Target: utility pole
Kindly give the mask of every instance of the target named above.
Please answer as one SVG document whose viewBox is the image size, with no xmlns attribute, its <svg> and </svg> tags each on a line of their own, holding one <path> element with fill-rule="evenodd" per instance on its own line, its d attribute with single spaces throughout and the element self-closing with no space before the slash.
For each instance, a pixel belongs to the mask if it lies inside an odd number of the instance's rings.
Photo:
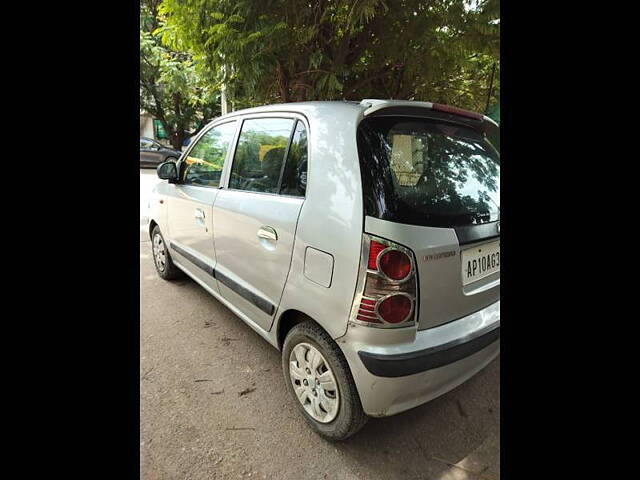
<svg viewBox="0 0 640 480">
<path fill-rule="evenodd" d="M 228 112 L 227 100 L 226 87 L 226 69 L 224 64 L 222 68 L 223 81 L 221 85 L 221 111 L 222 115 L 226 115 Z"/>
<path fill-rule="evenodd" d="M 226 85 L 223 83 L 221 86 L 221 111 L 222 115 L 224 115 L 228 113 L 227 100 L 226 89 Z"/>
<path fill-rule="evenodd" d="M 235 110 L 235 103 L 233 97 L 230 102 L 231 106 L 231 112 L 234 112 Z M 235 74 L 235 69 L 233 63 L 230 67 L 231 72 L 231 76 Z"/>
</svg>

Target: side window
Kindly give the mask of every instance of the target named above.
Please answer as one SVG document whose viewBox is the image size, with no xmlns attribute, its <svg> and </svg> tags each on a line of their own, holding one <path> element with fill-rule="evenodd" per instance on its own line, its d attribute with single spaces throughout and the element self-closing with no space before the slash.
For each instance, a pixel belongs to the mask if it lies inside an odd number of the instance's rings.
<svg viewBox="0 0 640 480">
<path fill-rule="evenodd" d="M 153 146 L 153 142 L 152 141 L 147 139 L 141 138 L 140 141 L 140 149 L 149 149 Z"/>
<path fill-rule="evenodd" d="M 305 197 L 307 181 L 307 163 L 308 159 L 307 140 L 307 132 L 303 123 L 298 120 L 286 162 L 281 185 L 280 193 L 285 195 L 300 196 Z"/>
<path fill-rule="evenodd" d="M 219 186 L 222 171 L 226 154 L 235 132 L 236 121 L 232 121 L 213 128 L 206 132 L 198 141 L 191 150 L 188 156 L 185 160 L 182 175 L 182 183 L 189 184 L 213 187 Z"/>
<path fill-rule="evenodd" d="M 295 120 L 291 119 L 269 118 L 247 119 L 243 123 L 232 167 L 229 188 L 256 192 L 277 193 L 281 170 L 286 150 L 291 134 Z"/>
</svg>

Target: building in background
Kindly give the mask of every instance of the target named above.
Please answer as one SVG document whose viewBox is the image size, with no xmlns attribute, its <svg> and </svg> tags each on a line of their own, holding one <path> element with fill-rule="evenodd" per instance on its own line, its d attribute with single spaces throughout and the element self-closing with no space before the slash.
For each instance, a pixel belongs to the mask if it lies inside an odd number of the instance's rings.
<svg viewBox="0 0 640 480">
<path fill-rule="evenodd" d="M 149 114 L 145 112 L 140 112 L 140 137 L 145 137 L 155 139 L 153 125 L 153 117 Z"/>
<path fill-rule="evenodd" d="M 172 147 L 169 141 L 169 138 L 164 129 L 160 121 L 147 112 L 140 112 L 140 137 L 144 137 L 153 139 L 170 148 Z"/>
<path fill-rule="evenodd" d="M 146 112 L 140 112 L 140 137 L 144 137 L 153 139 L 166 146 L 169 148 L 173 148 L 169 140 L 169 138 L 161 122 L 150 114 Z M 183 152 L 190 143 L 192 136 L 196 134 L 197 130 L 192 132 L 187 132 L 188 135 L 181 149 Z"/>
</svg>

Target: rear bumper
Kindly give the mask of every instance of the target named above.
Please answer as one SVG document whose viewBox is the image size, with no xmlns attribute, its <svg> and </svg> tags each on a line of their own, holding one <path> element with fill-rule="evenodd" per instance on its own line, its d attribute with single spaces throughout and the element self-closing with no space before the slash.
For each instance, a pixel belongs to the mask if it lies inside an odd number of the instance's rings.
<svg viewBox="0 0 640 480">
<path fill-rule="evenodd" d="M 392 415 L 417 406 L 443 394 L 459 385 L 481 370 L 499 354 L 500 348 L 500 301 L 461 319 L 438 327 L 416 332 L 415 328 L 391 330 L 376 329 L 350 324 L 346 335 L 337 340 L 349 363 L 364 410 L 368 415 L 378 417 Z"/>
</svg>

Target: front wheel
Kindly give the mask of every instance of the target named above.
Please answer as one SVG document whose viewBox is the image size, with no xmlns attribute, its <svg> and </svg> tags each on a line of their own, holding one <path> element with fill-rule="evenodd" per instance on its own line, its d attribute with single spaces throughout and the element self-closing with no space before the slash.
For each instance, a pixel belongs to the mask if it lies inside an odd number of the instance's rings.
<svg viewBox="0 0 640 480">
<path fill-rule="evenodd" d="M 290 331 L 285 340 L 282 355 L 283 370 L 287 387 L 307 422 L 317 433 L 331 440 L 343 440 L 354 434 L 363 427 L 368 418 L 363 411 L 357 390 L 347 362 L 339 347 L 321 327 L 312 321 L 306 321 L 297 325 Z"/>
<path fill-rule="evenodd" d="M 153 229 L 151 236 L 152 240 L 152 245 L 154 264 L 157 272 L 160 277 L 166 280 L 171 280 L 179 278 L 184 274 L 176 267 L 171 258 L 166 244 L 158 226 L 156 225 Z"/>
</svg>

